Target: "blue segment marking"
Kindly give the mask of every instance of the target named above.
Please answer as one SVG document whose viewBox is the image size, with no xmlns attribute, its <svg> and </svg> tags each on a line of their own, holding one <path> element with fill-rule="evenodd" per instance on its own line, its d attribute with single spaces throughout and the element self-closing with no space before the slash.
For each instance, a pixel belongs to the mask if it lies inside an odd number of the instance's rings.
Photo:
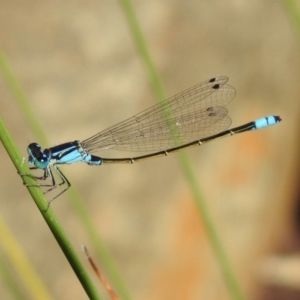
<svg viewBox="0 0 300 300">
<path fill-rule="evenodd" d="M 259 119 L 255 121 L 255 129 L 259 129 L 273 125 L 274 125 L 281 121 L 281 119 L 279 117 L 275 116 L 270 116 L 266 117 Z"/>
</svg>

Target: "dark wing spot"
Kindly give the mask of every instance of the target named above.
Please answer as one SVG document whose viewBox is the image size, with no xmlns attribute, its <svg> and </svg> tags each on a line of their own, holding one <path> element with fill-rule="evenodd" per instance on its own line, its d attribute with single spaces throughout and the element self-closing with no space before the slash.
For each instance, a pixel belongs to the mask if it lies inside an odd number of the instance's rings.
<svg viewBox="0 0 300 300">
<path fill-rule="evenodd" d="M 212 89 L 219 89 L 220 88 L 220 84 L 216 84 L 212 86 Z"/>
</svg>

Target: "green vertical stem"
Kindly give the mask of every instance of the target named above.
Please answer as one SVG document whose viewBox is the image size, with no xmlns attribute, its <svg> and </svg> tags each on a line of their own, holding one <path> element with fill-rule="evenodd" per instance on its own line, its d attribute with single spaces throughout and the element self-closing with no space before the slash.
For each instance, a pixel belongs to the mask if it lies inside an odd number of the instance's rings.
<svg viewBox="0 0 300 300">
<path fill-rule="evenodd" d="M 0 70 L 7 85 L 14 96 L 14 98 L 17 102 L 26 120 L 29 125 L 34 131 L 36 136 L 39 140 L 41 144 L 48 145 L 47 140 L 43 131 L 41 125 L 36 117 L 34 112 L 28 104 L 30 102 L 20 85 L 12 70 L 11 69 L 9 64 L 5 57 L 5 55 L 0 47 Z"/>
<path fill-rule="evenodd" d="M 34 187 L 29 187 L 28 189 L 32 197 L 39 209 L 44 219 L 47 223 L 55 238 L 65 255 L 87 294 L 91 299 L 101 299 L 96 290 L 93 284 L 76 254 L 76 253 L 53 212 L 51 207 L 46 211 L 48 206 L 47 201 L 44 197 L 42 192 L 40 188 Z M 22 156 L 1 118 L 0 116 L 0 139 L 15 166 L 17 170 L 20 174 L 28 174 L 30 173 L 26 163 L 24 163 Z M 26 184 L 32 184 L 36 182 L 26 175 L 23 179 Z"/>
<path fill-rule="evenodd" d="M 180 164 L 189 186 L 198 209 L 199 214 L 205 227 L 210 242 L 227 286 L 233 298 L 237 300 L 244 300 L 245 298 L 236 278 L 225 250 L 216 228 L 212 217 L 202 193 L 197 180 L 191 163 L 188 155 L 184 152 L 179 152 L 179 158 Z M 161 79 L 157 70 L 149 53 L 148 48 L 139 25 L 138 21 L 132 6 L 129 0 L 120 0 L 120 3 L 123 9 L 128 22 L 129 27 L 138 51 L 146 68 L 146 71 L 150 79 L 156 97 L 159 101 L 166 98 Z"/>
<path fill-rule="evenodd" d="M 150 79 L 153 91 L 156 97 L 159 101 L 164 100 L 166 96 L 162 82 L 162 81 L 149 52 L 146 42 L 144 38 L 136 16 L 130 1 L 124 0 L 120 0 L 120 3 L 123 9 L 129 27 L 131 31 L 132 36 L 145 67 L 145 69 Z"/>
<path fill-rule="evenodd" d="M 118 269 L 118 267 L 109 251 L 102 240 L 97 228 L 94 224 L 90 215 L 80 195 L 74 186 L 67 193 L 69 196 L 77 214 L 91 241 L 98 257 L 101 259 L 101 265 L 105 270 L 111 280 L 111 284 L 117 291 L 120 296 L 123 300 L 130 300 L 131 298 L 129 291 Z M 41 125 L 33 110 L 31 109 L 30 102 L 18 81 L 7 61 L 3 52 L 0 47 L 0 69 L 7 84 L 13 94 L 15 99 L 19 106 L 27 122 L 41 144 L 48 145 L 48 143 Z"/>
<path fill-rule="evenodd" d="M 298 38 L 300 41 L 300 8 L 299 1 L 289 0 L 282 0 L 283 4 L 291 21 L 294 26 L 297 36 L 298 34 Z"/>
</svg>

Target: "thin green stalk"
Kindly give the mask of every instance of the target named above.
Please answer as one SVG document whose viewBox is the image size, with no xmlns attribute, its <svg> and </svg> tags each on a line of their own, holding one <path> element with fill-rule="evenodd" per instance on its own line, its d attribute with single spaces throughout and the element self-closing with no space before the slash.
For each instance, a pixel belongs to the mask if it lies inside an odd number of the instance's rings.
<svg viewBox="0 0 300 300">
<path fill-rule="evenodd" d="M 0 218 L 0 241 L 1 247 L 7 258 L 7 261 L 9 261 L 10 265 L 14 267 L 15 273 L 17 273 L 30 295 L 30 299 L 37 299 L 35 300 L 43 299 L 48 300 L 52 299 L 49 292 L 46 288 L 22 249 L 7 226 L 2 218 Z M 9 285 L 6 285 L 11 288 L 13 294 L 15 294 L 18 289 L 14 287 L 16 283 L 12 286 L 13 283 L 11 278 Z M 8 279 L 9 272 L 5 274 L 7 280 Z"/>
<path fill-rule="evenodd" d="M 101 299 L 96 290 L 93 284 L 76 254 L 74 249 L 63 230 L 51 208 L 51 207 L 47 210 L 47 201 L 44 197 L 42 192 L 39 188 L 33 187 L 29 187 L 28 189 L 32 197 L 35 202 L 53 234 L 69 262 L 82 285 L 90 299 Z M 20 174 L 29 174 L 30 172 L 28 168 L 26 163 L 24 163 L 22 156 L 0 116 L 0 139 L 11 159 L 15 166 L 17 170 Z M 26 184 L 33 184 L 34 180 L 26 176 L 22 178 Z"/>
<path fill-rule="evenodd" d="M 237 300 L 241 300 L 245 298 L 232 269 L 231 265 L 221 240 L 219 236 L 212 217 L 204 198 L 188 155 L 184 152 L 179 152 L 179 160 L 184 174 L 188 183 L 198 209 L 199 214 L 206 229 L 208 237 L 221 269 L 224 279 L 233 298 Z M 138 21 L 133 8 L 129 0 L 120 0 L 120 3 L 123 9 L 135 43 L 150 79 L 155 95 L 159 101 L 166 98 L 162 83 L 157 70 L 149 53 L 148 48 L 139 25 Z"/>
<path fill-rule="evenodd" d="M 0 47 L 0 70 L 7 85 L 14 96 L 14 98 L 17 102 L 26 120 L 29 125 L 33 130 L 40 143 L 46 145 L 48 144 L 45 134 L 43 132 L 42 127 L 38 120 L 35 116 L 34 112 L 28 104 L 29 100 L 26 95 L 14 74 L 8 62 L 5 58 L 5 55 Z"/>
<path fill-rule="evenodd" d="M 129 291 L 120 273 L 117 265 L 113 257 L 103 241 L 99 233 L 96 229 L 96 227 L 91 217 L 79 195 L 78 191 L 73 187 L 67 191 L 72 202 L 73 206 L 83 225 L 85 230 L 87 233 L 91 242 L 93 245 L 97 258 L 99 258 L 101 262 L 101 268 L 103 268 L 110 279 L 110 285 L 114 288 L 115 292 L 119 295 L 121 299 L 126 300 L 132 299 Z"/>
<path fill-rule="evenodd" d="M 40 293 L 36 293 L 36 298 L 34 294 L 36 292 L 35 288 L 32 294 L 32 291 L 29 299 L 29 295 L 25 294 L 24 288 L 21 285 L 21 281 L 17 281 L 15 277 L 15 273 L 12 269 L 9 261 L 10 257 L 10 253 L 4 257 L 2 254 L 0 257 L 0 274 L 1 280 L 4 284 L 5 288 L 9 293 L 11 299 L 17 299 L 15 300 L 23 299 L 21 300 L 36 299 L 42 299 L 42 295 Z M 51 299 L 51 297 L 47 297 L 48 291 L 46 291 L 46 298 L 43 299 Z M 21 276 L 23 282 L 25 278 L 25 275 L 23 278 L 23 273 Z M 1 218 L 0 220 L 0 224 L 2 222 Z M 2 291 L 3 295 L 4 291 Z M 43 283 L 42 286 L 43 288 Z"/>
<path fill-rule="evenodd" d="M 142 31 L 140 27 L 135 13 L 130 1 L 124 0 L 119 0 L 122 7 L 132 35 L 134 43 L 135 43 L 137 48 L 145 67 L 145 69 L 150 79 L 153 91 L 156 97 L 159 101 L 166 99 L 166 95 L 164 89 L 159 73 L 156 68 L 151 56 L 148 50 L 147 44 L 144 38 Z"/>
<path fill-rule="evenodd" d="M 129 291 L 124 281 L 112 256 L 103 241 L 87 210 L 85 205 L 75 187 L 72 187 L 67 193 L 83 227 L 89 236 L 98 257 L 101 261 L 101 266 L 103 266 L 111 281 L 111 285 L 115 288 L 122 299 L 126 300 L 130 300 L 131 298 Z M 19 83 L 3 53 L 0 47 L 0 69 L 7 84 L 13 94 L 15 99 L 19 106 L 31 129 L 39 140 L 41 144 L 46 145 L 48 144 L 42 127 L 39 123 L 36 115 L 31 108 L 31 107 L 25 93 Z"/>
<path fill-rule="evenodd" d="M 297 36 L 298 34 L 298 38 L 300 41 L 300 11 L 299 2 L 298 0 L 298 5 L 296 1 L 292 0 L 282 0 L 283 4 L 285 7 L 289 17 L 296 31 Z"/>
</svg>

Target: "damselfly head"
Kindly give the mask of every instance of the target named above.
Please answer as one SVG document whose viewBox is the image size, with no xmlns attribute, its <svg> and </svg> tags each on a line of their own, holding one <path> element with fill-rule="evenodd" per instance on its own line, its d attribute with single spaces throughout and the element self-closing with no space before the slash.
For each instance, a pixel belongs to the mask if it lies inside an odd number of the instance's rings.
<svg viewBox="0 0 300 300">
<path fill-rule="evenodd" d="M 32 143 L 28 146 L 27 151 L 29 155 L 28 160 L 29 165 L 34 165 L 34 166 L 40 169 L 45 169 L 49 164 L 51 155 L 50 154 L 49 150 L 47 149 L 46 148 L 44 152 L 41 151 L 41 147 L 39 144 L 35 143 Z"/>
</svg>

